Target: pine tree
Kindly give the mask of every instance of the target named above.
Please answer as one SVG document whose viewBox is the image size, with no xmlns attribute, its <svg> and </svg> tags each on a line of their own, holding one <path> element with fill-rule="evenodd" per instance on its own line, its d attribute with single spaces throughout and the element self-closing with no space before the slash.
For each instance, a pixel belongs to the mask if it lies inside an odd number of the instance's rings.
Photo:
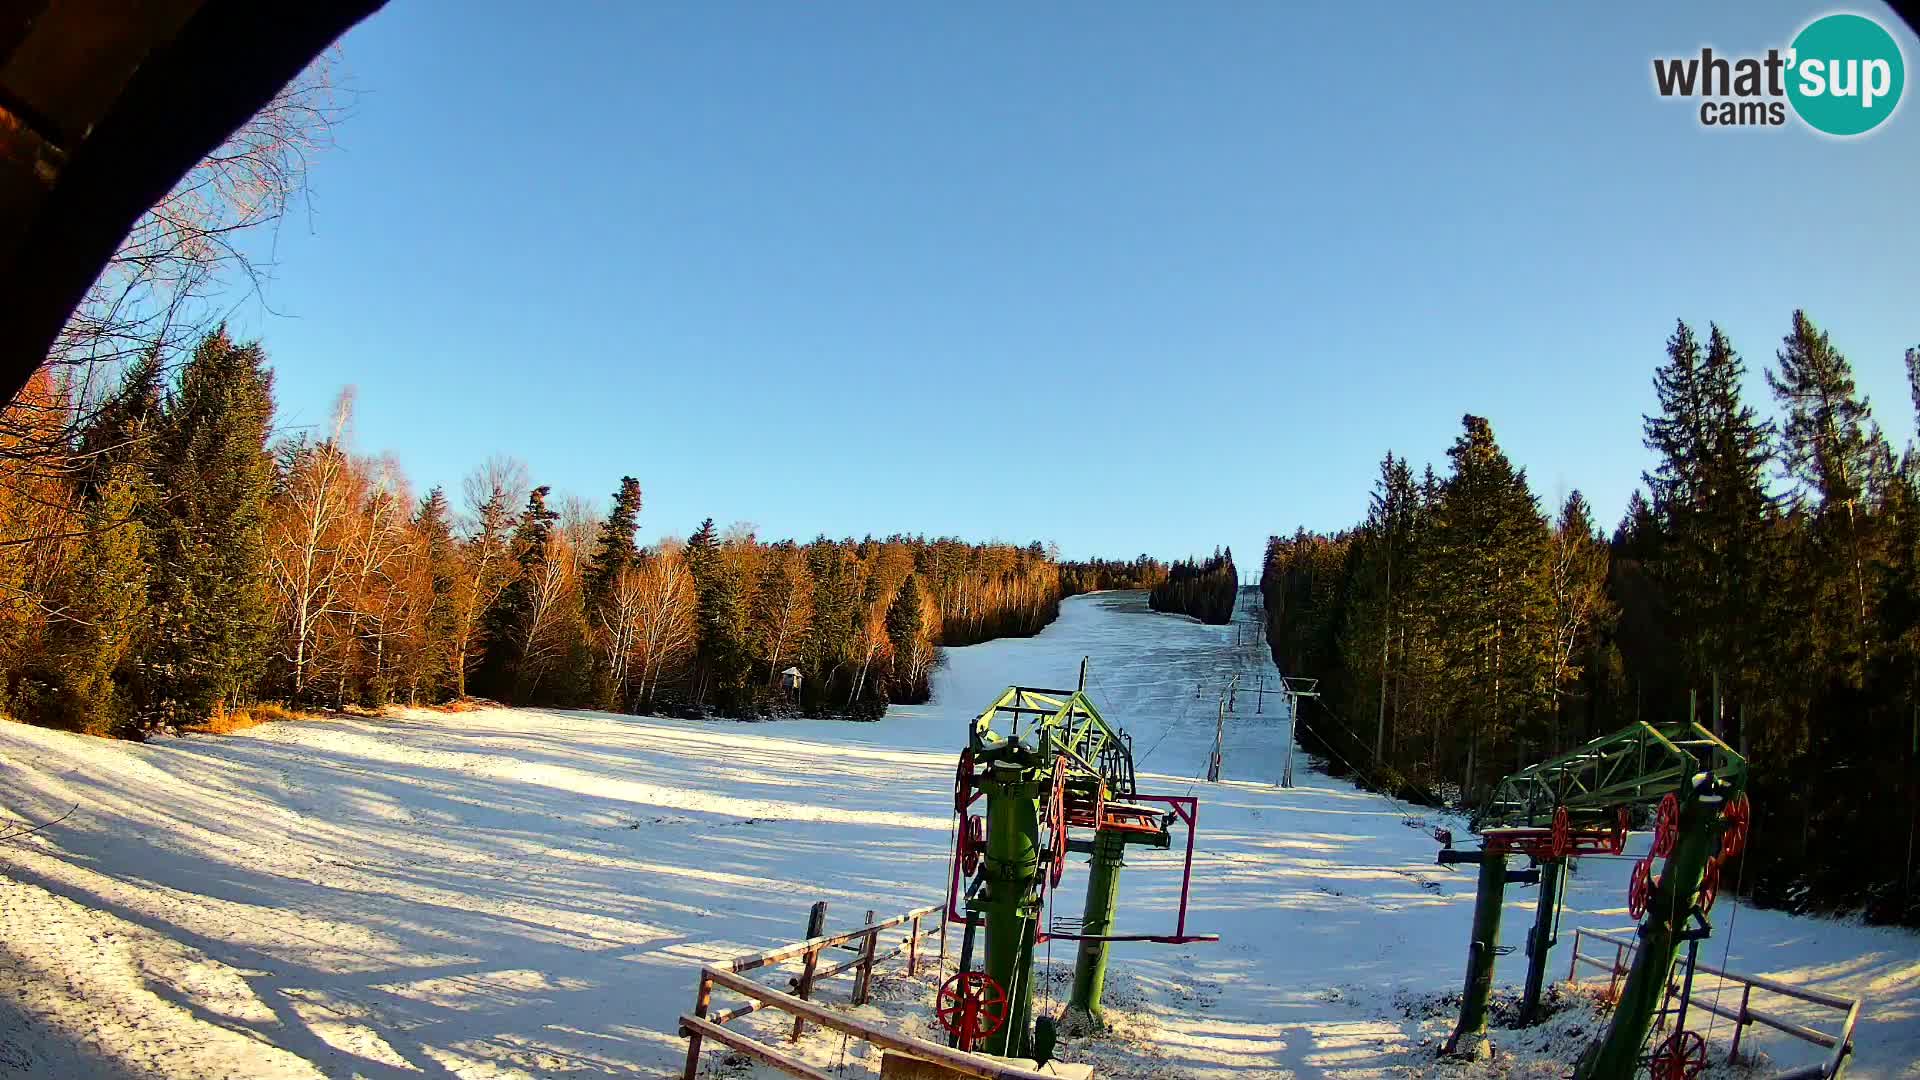
<svg viewBox="0 0 1920 1080">
<path fill-rule="evenodd" d="M 130 705 L 120 687 L 141 631 L 149 578 L 147 533 L 139 512 L 152 495 L 144 468 L 125 460 L 93 472 L 76 557 L 62 587 L 62 618 L 51 625 L 46 660 L 49 679 L 61 688 L 57 716 L 43 719 L 101 736 L 135 734 Z"/>
<path fill-rule="evenodd" d="M 535 617 L 542 574 L 557 513 L 546 506 L 551 487 L 543 485 L 531 490 L 508 544 L 512 575 L 485 616 L 485 656 L 473 680 L 486 693 L 512 701 L 520 697 L 533 679 L 526 667 L 529 632 Z"/>
<path fill-rule="evenodd" d="M 412 522 L 428 588 L 428 607 L 421 620 L 421 649 L 428 662 L 423 666 L 421 691 L 432 701 L 443 701 L 458 692 L 464 659 L 459 655 L 459 619 L 463 598 L 461 593 L 466 583 L 454 534 L 450 507 L 442 487 L 434 486 L 420 502 Z"/>
<path fill-rule="evenodd" d="M 1703 682 L 1734 696 L 1756 696 L 1768 631 L 1758 613 L 1774 563 L 1770 548 L 1772 504 L 1765 490 L 1764 475 L 1771 450 L 1772 431 L 1740 397 L 1746 368 L 1720 328 L 1712 326 L 1704 354 L 1683 321 L 1668 342 L 1668 363 L 1655 373 L 1661 415 L 1644 418 L 1646 445 L 1660 456 L 1655 472 L 1646 475 L 1658 532 L 1641 531 L 1635 540 L 1644 550 L 1653 579 L 1659 583 L 1689 670 Z"/>
<path fill-rule="evenodd" d="M 1551 640 L 1551 601 L 1546 581 L 1548 532 L 1522 471 L 1514 468 L 1494 438 L 1489 422 L 1470 414 L 1463 418 L 1464 431 L 1448 453 L 1453 470 L 1442 485 L 1433 555 L 1426 564 L 1442 616 L 1460 630 L 1449 641 L 1456 681 L 1453 698 L 1469 717 L 1463 788 L 1471 795 L 1480 779 L 1481 756 L 1503 746 L 1530 716 L 1547 704 Z"/>
<path fill-rule="evenodd" d="M 626 648 L 625 633 L 615 632 L 615 627 L 630 627 L 632 621 L 610 618 L 610 611 L 620 594 L 621 580 L 638 565 L 639 551 L 635 539 L 642 500 L 641 489 L 636 477 L 623 477 L 611 509 L 599 532 L 595 551 L 585 571 L 583 586 L 584 615 L 599 645 L 594 662 L 592 696 L 599 709 L 618 710 L 626 694 L 624 683 L 625 658 L 613 655 L 616 648 Z"/>
<path fill-rule="evenodd" d="M 271 374 L 259 344 L 237 345 L 222 328 L 202 339 L 182 373 L 179 387 L 162 412 L 153 440 L 153 476 L 166 498 L 155 500 L 147 529 L 154 554 L 146 642 L 140 664 L 138 702 L 143 726 L 198 720 L 253 693 L 267 653 L 272 620 L 267 591 L 266 506 L 274 470 L 265 446 L 273 411 Z"/>
<path fill-rule="evenodd" d="M 1870 587 L 1881 571 L 1882 555 L 1874 518 L 1892 470 L 1891 458 L 1865 398 L 1857 396 L 1851 365 L 1801 310 L 1796 312 L 1778 355 L 1778 372 L 1768 371 L 1768 382 L 1786 413 L 1780 440 L 1784 476 L 1794 484 L 1795 507 L 1811 514 L 1812 571 L 1831 586 L 1814 598 L 1814 611 L 1821 614 L 1834 604 L 1847 613 L 1840 628 L 1821 646 L 1837 657 L 1854 682 L 1862 678 L 1873 647 L 1868 630 L 1876 614 Z"/>
<path fill-rule="evenodd" d="M 595 552 L 587 570 L 584 585 L 584 600 L 590 613 L 597 610 L 607 599 L 622 573 L 636 565 L 639 558 L 639 550 L 635 539 L 642 502 L 641 488 L 636 477 L 622 477 L 620 489 L 615 493 L 613 505 L 599 534 Z"/>
<path fill-rule="evenodd" d="M 741 708 L 746 674 L 746 644 L 742 636 L 747 598 L 744 583 L 723 548 L 711 518 L 707 518 L 687 543 L 686 558 L 696 598 L 696 621 L 699 643 L 696 655 L 693 699 L 699 705 L 710 699 L 723 711 Z"/>
<path fill-rule="evenodd" d="M 930 651 L 926 637 L 922 595 L 917 577 L 910 572 L 898 589 L 887 613 L 886 627 L 891 649 L 893 677 L 890 681 L 890 698 L 904 702 L 925 700 L 927 673 L 926 656 Z"/>
</svg>

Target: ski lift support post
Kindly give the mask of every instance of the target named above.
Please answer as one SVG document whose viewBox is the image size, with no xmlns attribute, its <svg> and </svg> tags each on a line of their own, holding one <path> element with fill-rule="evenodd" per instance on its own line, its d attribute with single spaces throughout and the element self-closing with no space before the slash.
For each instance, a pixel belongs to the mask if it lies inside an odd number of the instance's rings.
<svg viewBox="0 0 1920 1080">
<path fill-rule="evenodd" d="M 1186 923 L 1197 798 L 1142 795 L 1136 792 L 1130 740 L 1106 721 L 1083 691 L 1010 686 L 972 722 L 956 776 L 957 848 L 949 894 L 949 914 L 964 923 L 960 970 L 970 970 L 976 927 L 985 928 L 985 974 L 1007 997 L 1005 1024 L 984 1036 L 983 1051 L 1006 1056 L 1033 1057 L 1032 974 L 1035 945 L 1054 938 L 1079 942 L 1071 1007 L 1098 1019 L 1109 943 L 1116 941 L 1192 942 L 1218 940 L 1217 935 L 1188 933 Z M 1173 934 L 1113 934 L 1120 858 L 1128 845 L 1170 848 L 1170 827 L 1178 821 L 1189 829 L 1180 905 Z M 1041 924 L 1047 890 L 1058 883 L 1070 850 L 1092 854 L 1086 905 L 1078 933 L 1057 933 Z M 1069 829 L 1092 830 L 1089 840 L 1069 837 Z M 974 816 L 968 808 L 984 799 L 985 817 Z"/>
<path fill-rule="evenodd" d="M 1552 923 L 1565 859 L 1582 854 L 1620 854 L 1635 808 L 1671 802 L 1672 816 L 1667 868 L 1656 885 L 1649 877 L 1642 947 L 1606 1038 L 1581 1066 L 1580 1080 L 1624 1078 L 1632 1072 L 1681 940 L 1709 932 L 1699 901 L 1711 902 L 1711 892 L 1700 893 L 1715 839 L 1730 827 L 1723 810 L 1745 790 L 1746 760 L 1698 723 L 1661 725 L 1639 722 L 1503 778 L 1473 815 L 1472 826 L 1482 839 L 1479 851 L 1442 850 L 1440 864 L 1477 863 L 1480 871 L 1461 1018 L 1447 1045 L 1450 1052 L 1485 1035 L 1504 886 L 1514 880 L 1540 884 L 1534 924 L 1527 938 L 1528 970 L 1521 1022 L 1535 1022 L 1549 952 L 1555 942 Z M 1526 855 L 1535 866 L 1510 873 L 1506 862 L 1512 855 Z M 1697 915 L 1697 927 L 1686 929 L 1689 914 Z"/>
</svg>

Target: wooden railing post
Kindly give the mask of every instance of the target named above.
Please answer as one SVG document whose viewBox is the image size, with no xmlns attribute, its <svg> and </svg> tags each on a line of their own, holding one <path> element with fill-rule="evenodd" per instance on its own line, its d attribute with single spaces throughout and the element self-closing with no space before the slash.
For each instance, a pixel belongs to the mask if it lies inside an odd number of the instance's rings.
<svg viewBox="0 0 1920 1080">
<path fill-rule="evenodd" d="M 703 1038 L 700 1032 L 690 1029 L 685 1032 L 688 1039 L 688 1050 L 682 1080 L 696 1080 Z M 693 1015 L 700 1018 L 707 1017 L 711 1001 L 712 979 L 703 969 L 698 983 Z"/>
<path fill-rule="evenodd" d="M 1581 930 L 1576 927 L 1569 967 L 1568 982 L 1575 981 L 1580 952 L 1581 936 Z"/>
<path fill-rule="evenodd" d="M 1744 984 L 1729 1055 L 1728 1060 L 1730 1064 L 1737 1061 L 1741 1037 L 1745 1026 L 1750 1023 L 1748 1006 L 1753 987 L 1751 983 Z"/>
<path fill-rule="evenodd" d="M 944 975 L 945 970 L 944 966 L 947 955 L 947 934 L 949 921 L 947 909 L 944 905 L 941 911 L 941 917 L 939 936 L 939 954 L 938 958 L 940 967 L 939 974 Z"/>
<path fill-rule="evenodd" d="M 855 985 L 852 997 L 852 1004 L 856 1006 L 866 1004 L 868 1000 L 873 967 L 875 962 L 879 931 L 875 929 L 868 932 L 862 940 L 860 960 L 856 968 Z M 875 912 L 870 909 L 866 913 L 865 923 L 871 925 L 875 920 Z"/>
<path fill-rule="evenodd" d="M 796 987 L 797 996 L 803 1000 L 808 999 L 812 986 L 813 978 L 818 964 L 819 948 L 813 948 L 805 954 L 803 970 Z M 804 941 L 822 936 L 825 931 L 827 901 L 819 901 L 811 906 Z M 803 1033 L 805 1022 L 803 1017 L 796 1016 L 791 1040 L 797 1041 Z"/>
<path fill-rule="evenodd" d="M 908 960 L 907 972 L 910 977 L 917 975 L 917 961 L 918 943 L 920 936 L 920 918 L 917 916 L 910 920 L 907 946 Z"/>
</svg>

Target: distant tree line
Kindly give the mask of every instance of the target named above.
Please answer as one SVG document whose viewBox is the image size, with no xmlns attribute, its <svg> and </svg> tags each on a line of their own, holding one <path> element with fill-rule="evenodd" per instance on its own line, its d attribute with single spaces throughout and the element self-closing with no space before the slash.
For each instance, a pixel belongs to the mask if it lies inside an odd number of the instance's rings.
<svg viewBox="0 0 1920 1080">
<path fill-rule="evenodd" d="M 1062 597 L 1109 590 L 1149 590 L 1159 585 L 1168 578 L 1167 564 L 1142 553 L 1132 560 L 1110 560 L 1098 558 L 1082 561 L 1067 561 L 1059 563 Z"/>
<path fill-rule="evenodd" d="M 439 487 L 415 498 L 397 462 L 352 451 L 352 395 L 343 395 L 327 432 L 274 438 L 272 376 L 260 345 L 236 343 L 221 329 L 170 369 L 153 350 L 128 367 L 117 389 L 91 401 L 49 366 L 8 409 L 0 443 L 0 696 L 17 719 L 101 734 L 137 736 L 263 700 L 328 707 L 441 702 L 474 693 L 507 702 L 623 710 L 678 709 L 748 717 L 781 710 L 877 717 L 888 702 L 925 701 L 941 645 L 1036 633 L 1058 614 L 1060 570 L 1049 549 L 912 537 L 763 542 L 746 526 L 722 531 L 706 520 L 684 541 L 637 542 L 643 495 L 637 478 L 623 477 L 606 512 L 530 483 L 524 465 L 496 458 L 467 478 L 460 508 Z M 799 693 L 787 689 L 786 669 L 801 672 Z"/>
<path fill-rule="evenodd" d="M 1152 610 L 1187 615 L 1211 624 L 1225 624 L 1231 621 L 1239 589 L 1239 580 L 1230 549 L 1216 549 L 1212 556 L 1202 561 L 1177 559 L 1169 568 L 1165 580 L 1154 586 L 1149 599 Z"/>
<path fill-rule="evenodd" d="M 1644 440 L 1657 459 L 1610 538 L 1599 532 L 1577 490 L 1549 518 L 1482 418 L 1467 416 L 1443 475 L 1387 455 L 1365 521 L 1344 532 L 1272 538 L 1262 580 L 1274 658 L 1287 673 L 1320 677 L 1323 709 L 1307 704 L 1301 737 L 1381 785 L 1471 804 L 1505 773 L 1637 720 L 1666 723 L 1695 718 L 1749 758 L 1756 823 L 1744 866 L 1729 867 L 1733 882 L 1763 902 L 1804 910 L 1864 910 L 1870 919 L 1920 924 L 1914 845 L 1920 799 L 1920 454 L 1890 448 L 1839 349 L 1801 312 L 1795 312 L 1766 377 L 1777 412 L 1767 419 L 1742 398 L 1746 365 L 1722 330 L 1677 324 L 1653 378 L 1660 410 L 1644 419 Z M 1907 351 L 1914 408 L 1920 411 L 1920 350 Z"/>
</svg>

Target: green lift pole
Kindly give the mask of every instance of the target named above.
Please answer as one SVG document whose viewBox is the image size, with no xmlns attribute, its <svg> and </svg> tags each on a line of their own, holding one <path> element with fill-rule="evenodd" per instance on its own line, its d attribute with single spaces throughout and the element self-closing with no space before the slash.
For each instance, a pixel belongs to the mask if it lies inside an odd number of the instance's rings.
<svg viewBox="0 0 1920 1080">
<path fill-rule="evenodd" d="M 1008 995 L 1007 1019 L 997 1031 L 983 1039 L 982 1052 L 1017 1057 L 1028 1056 L 1032 1005 L 1031 969 L 1039 910 L 1034 888 L 1039 872 L 1039 842 L 1038 799 L 1040 782 L 1032 765 L 1016 760 L 994 761 L 982 786 L 986 798 L 989 829 L 983 869 L 986 880 L 979 906 L 986 918 L 986 972 Z"/>
<path fill-rule="evenodd" d="M 1117 830 L 1101 829 L 1096 832 L 1093 843 L 1082 930 L 1086 936 L 1079 942 L 1070 1009 L 1084 1014 L 1095 1028 L 1104 1026 L 1102 999 L 1107 963 L 1109 942 L 1099 938 L 1112 932 L 1120 870 L 1123 865 L 1125 834 Z"/>
<path fill-rule="evenodd" d="M 1528 966 L 1520 1019 L 1521 1026 L 1530 1026 L 1539 1020 L 1540 1001 L 1548 956 L 1556 941 L 1553 924 L 1561 877 L 1566 862 L 1561 859 L 1545 859 L 1540 861 L 1540 879 L 1535 921 L 1526 943 Z"/>
<path fill-rule="evenodd" d="M 1639 928 L 1639 947 L 1606 1036 L 1580 1060 L 1575 1080 L 1627 1080 L 1635 1074 L 1645 1039 L 1665 995 L 1680 942 L 1686 939 L 1687 926 L 1708 860 L 1718 844 L 1724 800 L 1719 793 L 1688 792 L 1682 796 L 1677 840 L 1654 889 L 1646 915 Z"/>
<path fill-rule="evenodd" d="M 1445 1046 L 1445 1053 L 1477 1053 L 1484 1042 L 1487 1027 L 1488 1001 L 1493 981 L 1502 907 L 1507 876 L 1507 857 L 1504 853 L 1481 851 L 1462 855 L 1477 855 L 1480 867 L 1469 954 L 1460 1018 Z"/>
</svg>

